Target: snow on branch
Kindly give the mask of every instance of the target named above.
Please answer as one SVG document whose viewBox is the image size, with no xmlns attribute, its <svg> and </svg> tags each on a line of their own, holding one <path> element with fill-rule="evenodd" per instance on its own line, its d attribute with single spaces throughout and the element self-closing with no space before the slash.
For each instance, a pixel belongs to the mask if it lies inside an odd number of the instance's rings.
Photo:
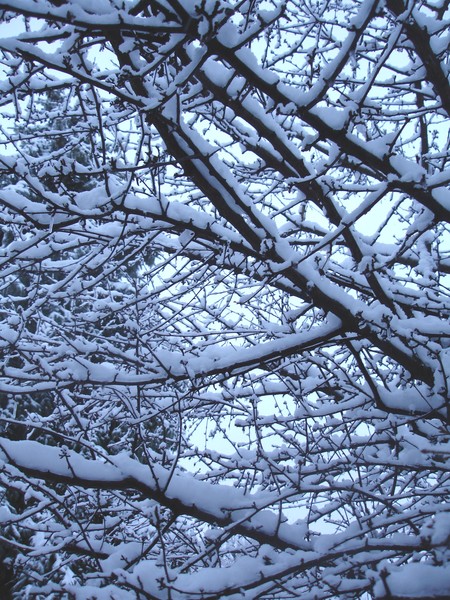
<svg viewBox="0 0 450 600">
<path fill-rule="evenodd" d="M 376 599 L 448 597 L 450 410 L 450 234 L 450 163 L 449 10 L 446 2 L 391 0 L 325 0 L 321 2 L 214 0 L 0 0 L 0 522 L 0 597 L 144 598 L 178 600 L 235 598 Z"/>
</svg>

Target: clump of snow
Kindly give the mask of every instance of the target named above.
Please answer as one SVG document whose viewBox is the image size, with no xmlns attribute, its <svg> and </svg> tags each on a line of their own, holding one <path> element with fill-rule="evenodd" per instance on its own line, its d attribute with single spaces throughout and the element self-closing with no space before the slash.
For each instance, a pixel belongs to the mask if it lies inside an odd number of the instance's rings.
<svg viewBox="0 0 450 600">
<path fill-rule="evenodd" d="M 390 566 L 386 577 L 385 574 L 376 584 L 374 588 L 375 597 L 380 598 L 390 597 L 414 599 L 415 598 L 431 598 L 435 597 L 443 600 L 450 597 L 450 569 L 447 565 L 441 566 L 435 566 L 424 562 L 420 563 L 416 562 L 399 567 Z M 386 581 L 386 585 L 382 582 Z"/>
</svg>

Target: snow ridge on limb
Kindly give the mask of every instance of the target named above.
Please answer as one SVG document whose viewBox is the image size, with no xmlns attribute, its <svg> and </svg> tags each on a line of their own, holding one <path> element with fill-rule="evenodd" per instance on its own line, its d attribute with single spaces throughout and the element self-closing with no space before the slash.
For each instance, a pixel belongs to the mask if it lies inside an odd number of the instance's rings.
<svg viewBox="0 0 450 600">
<path fill-rule="evenodd" d="M 0 447 L 4 455 L 3 459 L 27 474 L 35 477 L 72 485 L 97 489 L 122 489 L 133 488 L 179 515 L 189 515 L 195 518 L 225 527 L 230 526 L 236 531 L 254 538 L 263 543 L 268 543 L 281 549 L 292 548 L 310 551 L 313 547 L 303 539 L 305 528 L 301 526 L 295 527 L 280 524 L 278 515 L 265 509 L 280 501 L 276 494 L 272 499 L 269 494 L 252 496 L 244 494 L 241 490 L 226 486 L 214 485 L 200 481 L 191 475 L 180 471 L 176 472 L 156 466 L 149 474 L 148 467 L 124 455 L 118 455 L 105 461 L 87 459 L 72 450 L 48 447 L 33 441 L 11 441 L 0 437 Z"/>
</svg>

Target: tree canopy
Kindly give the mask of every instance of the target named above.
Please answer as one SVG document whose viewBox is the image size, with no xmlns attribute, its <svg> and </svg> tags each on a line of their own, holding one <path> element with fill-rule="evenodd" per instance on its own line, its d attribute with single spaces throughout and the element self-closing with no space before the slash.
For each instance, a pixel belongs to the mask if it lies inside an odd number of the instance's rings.
<svg viewBox="0 0 450 600">
<path fill-rule="evenodd" d="M 450 10 L 443 0 L 0 0 L 0 105 L 0 346 L 2 351 L 0 381 L 0 556 L 4 597 L 179 600 L 235 598 L 284 600 L 449 598 L 450 592 L 450 429 L 450 303 L 449 38 Z"/>
</svg>

